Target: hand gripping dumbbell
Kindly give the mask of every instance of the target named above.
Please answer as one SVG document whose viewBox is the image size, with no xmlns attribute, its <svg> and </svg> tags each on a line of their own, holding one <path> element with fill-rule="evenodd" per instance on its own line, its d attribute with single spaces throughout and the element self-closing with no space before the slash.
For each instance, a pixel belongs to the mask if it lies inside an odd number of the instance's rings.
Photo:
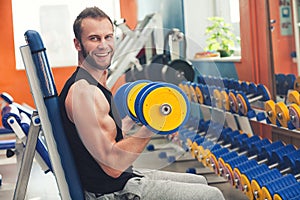
<svg viewBox="0 0 300 200">
<path fill-rule="evenodd" d="M 236 97 L 238 105 L 238 108 L 239 114 L 250 117 L 250 118 L 255 117 L 255 112 L 253 112 L 253 110 L 251 106 L 252 103 L 260 101 L 266 101 L 270 100 L 270 94 L 267 88 L 262 84 L 258 84 L 256 88 L 256 93 L 251 95 L 252 96 L 247 96 L 245 93 L 241 92 L 238 93 Z"/>
<path fill-rule="evenodd" d="M 187 120 L 190 112 L 190 105 L 186 94 L 176 85 L 168 83 L 156 82 L 152 82 L 145 80 L 141 80 L 125 84 L 118 89 L 114 97 L 117 109 L 119 110 L 121 117 L 129 116 L 136 122 L 144 125 L 157 134 L 171 134 L 177 132 L 181 126 L 183 126 Z"/>
<path fill-rule="evenodd" d="M 300 174 L 300 150 L 298 150 L 283 156 L 283 160 L 286 166 L 287 166 L 286 169 L 281 170 L 276 168 L 273 169 L 268 172 L 265 173 L 255 177 L 253 179 L 251 182 L 251 186 L 252 192 L 255 198 L 258 199 L 263 199 L 262 188 L 268 183 L 275 180 L 280 178 L 283 177 L 286 172 L 293 175 L 295 178 L 299 180 Z M 286 196 L 283 191 L 277 196 Z M 269 192 L 265 191 L 265 195 Z M 269 194 L 268 194 L 268 196 L 274 196 Z"/>
</svg>

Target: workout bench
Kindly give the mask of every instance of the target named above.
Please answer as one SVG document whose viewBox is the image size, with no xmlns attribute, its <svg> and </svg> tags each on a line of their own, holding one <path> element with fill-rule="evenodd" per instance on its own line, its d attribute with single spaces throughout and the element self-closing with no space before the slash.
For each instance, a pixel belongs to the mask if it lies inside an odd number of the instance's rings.
<svg viewBox="0 0 300 200">
<path fill-rule="evenodd" d="M 47 57 L 45 48 L 42 40 L 38 32 L 31 30 L 25 32 L 25 36 L 27 45 L 19 47 L 21 52 L 32 94 L 37 110 L 31 118 L 31 123 L 29 131 L 31 134 L 28 138 L 18 178 L 17 184 L 14 195 L 14 199 L 24 199 L 26 192 L 26 187 L 28 183 L 28 178 L 31 171 L 27 169 L 31 166 L 34 154 L 32 152 L 35 148 L 36 143 L 39 131 L 42 129 L 45 137 L 51 163 L 60 194 L 62 200 L 67 200 L 65 199 L 80 200 L 84 199 L 84 194 L 74 162 L 72 154 L 62 126 L 61 121 L 58 98 L 57 92 L 52 73 Z M 28 174 L 23 173 L 27 170 Z"/>
</svg>

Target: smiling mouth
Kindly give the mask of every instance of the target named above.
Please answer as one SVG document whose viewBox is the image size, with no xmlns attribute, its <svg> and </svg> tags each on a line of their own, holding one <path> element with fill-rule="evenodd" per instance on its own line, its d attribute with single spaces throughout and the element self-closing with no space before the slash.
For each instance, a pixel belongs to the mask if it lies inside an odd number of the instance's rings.
<svg viewBox="0 0 300 200">
<path fill-rule="evenodd" d="M 96 53 L 95 55 L 98 57 L 103 57 L 108 56 L 111 52 L 110 50 L 109 52 L 101 53 Z"/>
</svg>

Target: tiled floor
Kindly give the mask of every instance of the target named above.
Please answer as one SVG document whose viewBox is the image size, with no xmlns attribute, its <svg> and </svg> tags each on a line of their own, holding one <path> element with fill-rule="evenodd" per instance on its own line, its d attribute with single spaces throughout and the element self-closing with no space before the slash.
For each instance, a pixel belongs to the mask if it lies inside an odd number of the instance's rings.
<svg viewBox="0 0 300 200">
<path fill-rule="evenodd" d="M 202 173 L 207 177 L 209 184 L 218 187 L 223 193 L 227 200 L 247 200 L 247 197 L 239 191 L 233 188 L 221 178 L 211 172 L 208 168 L 204 168 L 202 164 L 195 160 L 191 160 L 189 154 L 182 155 L 183 151 L 175 145 L 171 144 L 164 145 L 165 140 L 154 140 L 155 145 L 159 144 L 163 148 L 168 147 L 167 149 L 151 152 L 145 151 L 135 164 L 138 168 L 147 166 L 147 167 L 171 171 L 185 172 L 187 168 L 193 167 L 197 169 L 197 172 Z M 38 164 L 35 161 L 32 168 L 27 191 L 26 199 L 31 200 L 55 200 L 60 199 L 54 176 L 51 172 L 46 174 L 45 175 Z M 4 156 L 5 151 L 0 151 L 0 173 L 2 176 L 2 186 L 0 186 L 0 200 L 8 200 L 12 199 L 17 178 L 17 168 L 16 156 L 8 159 Z M 167 157 L 171 155 L 177 157 L 183 156 L 180 159 L 186 161 L 175 162 L 171 164 L 167 161 L 167 158 L 159 158 L 161 152 L 167 152 Z"/>
</svg>

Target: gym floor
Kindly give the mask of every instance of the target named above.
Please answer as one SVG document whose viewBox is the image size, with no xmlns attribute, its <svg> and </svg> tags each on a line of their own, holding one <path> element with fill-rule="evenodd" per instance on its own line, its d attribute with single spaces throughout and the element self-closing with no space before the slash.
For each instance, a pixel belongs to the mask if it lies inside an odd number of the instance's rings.
<svg viewBox="0 0 300 200">
<path fill-rule="evenodd" d="M 150 142 L 155 145 L 155 151 L 150 151 L 146 150 L 134 164 L 135 168 L 149 168 L 180 172 L 185 172 L 189 168 L 195 168 L 198 173 L 204 175 L 207 179 L 209 184 L 219 188 L 223 193 L 226 200 L 247 200 L 248 198 L 240 191 L 234 188 L 222 178 L 212 173 L 210 169 L 204 167 L 201 163 L 196 160 L 192 159 L 189 153 L 185 153 L 183 150 L 173 143 L 167 141 L 166 139 L 157 137 Z M 27 188 L 26 199 L 31 200 L 55 200 L 60 199 L 54 176 L 51 172 L 46 174 L 42 170 L 36 162 L 33 162 L 33 164 L 29 181 Z M 18 168 L 18 164 L 17 160 L 19 160 L 21 156 L 14 156 L 10 158 L 6 158 L 4 150 L 0 150 L 0 173 L 2 176 L 2 186 L 0 186 L 0 199 L 7 200 L 13 199 L 13 194 L 17 179 Z M 178 158 L 176 162 L 169 162 L 172 157 Z"/>
</svg>

